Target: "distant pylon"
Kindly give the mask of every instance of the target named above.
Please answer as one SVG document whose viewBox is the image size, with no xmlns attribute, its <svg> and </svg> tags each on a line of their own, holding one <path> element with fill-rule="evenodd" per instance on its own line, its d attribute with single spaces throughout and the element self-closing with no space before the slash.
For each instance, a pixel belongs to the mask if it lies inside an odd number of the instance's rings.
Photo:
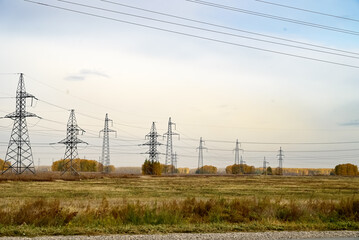
<svg viewBox="0 0 359 240">
<path fill-rule="evenodd" d="M 203 149 L 208 149 L 205 147 L 203 147 L 203 143 L 206 141 L 202 140 L 202 136 L 200 139 L 200 143 L 198 148 L 197 148 L 199 151 L 198 164 L 198 168 L 197 172 L 200 174 L 204 173 L 203 172 Z"/>
<path fill-rule="evenodd" d="M 111 122 L 113 125 L 113 121 L 112 120 L 108 118 L 108 113 L 106 113 L 104 127 L 105 128 L 100 131 L 100 135 L 102 131 L 103 133 L 103 137 L 102 156 L 101 160 L 102 168 L 102 172 L 105 173 L 109 173 L 110 159 L 110 155 L 109 136 L 109 132 L 115 132 L 116 137 L 117 136 L 117 132 L 114 130 L 109 129 L 109 124 L 107 123 Z"/>
<path fill-rule="evenodd" d="M 173 165 L 176 170 L 177 168 L 177 153 L 174 153 L 173 156 Z"/>
<path fill-rule="evenodd" d="M 174 162 L 173 156 L 174 158 L 173 151 L 173 141 L 172 136 L 175 135 L 179 135 L 178 133 L 174 133 L 172 130 L 172 125 L 174 125 L 176 130 L 176 124 L 171 121 L 171 117 L 169 118 L 168 127 L 168 131 L 164 134 L 164 138 L 166 135 L 167 139 L 166 154 L 165 165 L 166 167 L 165 172 L 167 173 L 168 171 L 167 166 L 171 165 L 171 168 L 170 166 L 171 173 L 174 173 L 174 166 L 173 162 Z"/>
<path fill-rule="evenodd" d="M 57 143 L 65 144 L 66 148 L 64 156 L 64 165 L 62 174 L 67 173 L 65 172 L 70 171 L 71 174 L 78 175 L 78 173 L 74 166 L 73 160 L 79 157 L 78 156 L 77 144 L 82 143 L 87 144 L 87 143 L 77 138 L 77 136 L 81 130 L 82 133 L 86 132 L 78 126 L 77 123 L 75 115 L 74 109 L 71 109 L 70 116 L 67 125 L 67 134 L 66 138 L 59 142 Z"/>
<path fill-rule="evenodd" d="M 240 155 L 240 151 L 243 149 L 240 148 L 240 144 L 237 138 L 236 142 L 236 146 L 234 150 L 235 152 L 235 163 L 234 163 L 235 165 L 242 164 L 242 155 Z"/>
<path fill-rule="evenodd" d="M 161 135 L 158 135 L 155 124 L 155 122 L 153 122 L 152 125 L 150 132 L 144 137 L 149 140 L 147 143 L 142 144 L 142 145 L 149 146 L 149 150 L 145 153 L 150 155 L 148 160 L 153 163 L 153 162 L 158 161 L 158 155 L 161 153 L 157 151 L 157 146 L 162 145 L 162 144 L 157 141 L 157 138 Z"/>
<path fill-rule="evenodd" d="M 266 175 L 267 175 L 267 163 L 270 163 L 266 161 L 266 157 L 264 157 L 263 164 L 263 174 Z"/>
<path fill-rule="evenodd" d="M 35 174 L 35 168 L 33 160 L 32 152 L 26 119 L 28 117 L 36 117 L 41 118 L 36 115 L 32 113 L 26 112 L 26 99 L 30 97 L 33 102 L 33 99 L 38 99 L 36 97 L 26 92 L 23 74 L 21 72 L 17 88 L 16 95 L 16 111 L 12 113 L 5 116 L 4 118 L 9 118 L 14 120 L 11 136 L 9 142 L 4 165 L 3 164 L 2 175 L 9 170 L 13 171 L 17 174 L 21 174 L 26 171 Z"/>
<path fill-rule="evenodd" d="M 284 154 L 283 156 L 283 151 L 280 146 L 279 154 L 276 156 L 278 156 L 279 166 L 279 175 L 283 175 L 283 160 Z"/>
<path fill-rule="evenodd" d="M 244 162 L 243 157 L 241 154 L 240 159 L 240 165 L 241 165 L 245 164 L 245 160 Z"/>
</svg>

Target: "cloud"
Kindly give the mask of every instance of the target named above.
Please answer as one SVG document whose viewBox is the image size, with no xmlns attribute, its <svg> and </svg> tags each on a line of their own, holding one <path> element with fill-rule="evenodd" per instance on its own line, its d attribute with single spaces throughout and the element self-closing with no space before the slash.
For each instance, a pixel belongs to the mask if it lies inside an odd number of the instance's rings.
<svg viewBox="0 0 359 240">
<path fill-rule="evenodd" d="M 80 74 L 85 75 L 91 75 L 98 76 L 108 78 L 110 77 L 107 74 L 97 71 L 85 69 L 84 69 L 80 71 Z"/>
<path fill-rule="evenodd" d="M 94 76 L 106 78 L 108 78 L 110 77 L 106 74 L 105 73 L 93 70 L 86 69 L 82 69 L 79 73 L 65 77 L 65 80 L 70 81 L 84 81 L 89 76 Z"/>
<path fill-rule="evenodd" d="M 70 81 L 81 81 L 85 80 L 85 77 L 84 76 L 72 75 L 71 76 L 67 76 L 65 79 L 65 80 Z"/>
<path fill-rule="evenodd" d="M 352 120 L 352 121 L 341 123 L 338 124 L 341 126 L 359 126 L 359 120 Z"/>
</svg>

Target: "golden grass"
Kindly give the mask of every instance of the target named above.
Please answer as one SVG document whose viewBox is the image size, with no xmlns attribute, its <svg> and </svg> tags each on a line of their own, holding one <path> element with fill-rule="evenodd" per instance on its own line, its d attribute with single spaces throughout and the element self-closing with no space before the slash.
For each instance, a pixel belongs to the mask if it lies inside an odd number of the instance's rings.
<svg viewBox="0 0 359 240">
<path fill-rule="evenodd" d="M 13 230 L 12 226 L 17 226 L 24 222 L 34 227 L 33 232 L 38 232 L 40 227 L 45 234 L 58 232 L 53 227 L 72 229 L 68 234 L 79 232 L 83 234 L 93 234 L 89 229 L 97 229 L 95 233 L 118 233 L 124 231 L 139 233 L 150 231 L 160 232 L 177 231 L 211 231 L 259 230 L 274 230 L 279 226 L 285 230 L 328 229 L 359 229 L 359 178 L 330 176 L 306 177 L 271 176 L 183 176 L 157 177 L 134 175 L 114 175 L 89 174 L 76 177 L 69 175 L 64 181 L 59 173 L 50 175 L 44 174 L 40 176 L 0 176 L 0 210 L 3 221 L 0 225 L 0 234 L 7 235 Z M 14 218 L 10 221 L 9 217 L 24 212 L 34 220 Z M 40 215 L 50 216 L 50 219 L 40 220 Z M 40 210 L 27 212 L 27 208 Z M 164 227 L 154 227 L 164 223 Z M 155 226 L 152 228 L 145 227 L 148 225 Z M 8 230 L 2 232 L 1 227 Z M 148 218 L 141 218 L 145 214 Z"/>
</svg>

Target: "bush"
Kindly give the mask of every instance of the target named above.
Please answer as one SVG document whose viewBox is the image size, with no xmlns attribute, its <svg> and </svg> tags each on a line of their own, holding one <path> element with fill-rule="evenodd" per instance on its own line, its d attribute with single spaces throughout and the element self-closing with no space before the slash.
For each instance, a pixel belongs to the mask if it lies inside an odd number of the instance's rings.
<svg viewBox="0 0 359 240">
<path fill-rule="evenodd" d="M 348 163 L 346 164 L 342 164 L 335 166 L 334 173 L 335 171 L 335 175 L 344 176 L 358 176 L 358 167 L 355 165 Z"/>
</svg>

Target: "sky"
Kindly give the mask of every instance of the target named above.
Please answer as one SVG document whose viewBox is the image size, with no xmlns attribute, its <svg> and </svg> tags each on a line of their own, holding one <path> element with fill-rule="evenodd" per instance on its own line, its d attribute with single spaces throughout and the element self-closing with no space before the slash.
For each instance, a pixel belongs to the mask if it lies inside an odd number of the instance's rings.
<svg viewBox="0 0 359 240">
<path fill-rule="evenodd" d="M 79 156 L 98 161 L 102 151 L 102 139 L 98 132 L 103 129 L 106 112 L 113 121 L 112 129 L 117 131 L 117 138 L 113 133 L 110 138 L 111 164 L 118 166 L 140 166 L 146 158 L 145 137 L 154 121 L 160 136 L 167 132 L 168 118 L 172 118 L 180 137 L 173 136 L 173 147 L 178 156 L 178 167 L 196 168 L 198 163 L 198 148 L 200 136 L 205 141 L 204 164 L 223 168 L 234 163 L 235 140 L 241 142 L 243 159 L 247 164 L 260 167 L 265 156 L 271 167 L 278 167 L 278 151 L 281 146 L 285 154 L 283 166 L 301 168 L 331 168 L 340 163 L 359 164 L 359 44 L 359 0 L 294 0 L 272 0 L 276 5 L 254 0 L 209 0 L 204 2 L 180 0 L 108 0 L 72 0 L 66 1 L 46 0 L 0 0 L 0 116 L 15 111 L 15 94 L 20 72 L 24 74 L 26 90 L 39 99 L 31 104 L 29 100 L 26 109 L 42 118 L 27 118 L 35 165 L 48 165 L 64 156 L 65 146 L 57 143 L 65 138 L 70 108 L 75 110 L 78 125 L 87 132 L 78 137 L 90 144 L 78 146 Z M 13 123 L 12 119 L 0 119 L 0 159 L 5 157 Z M 293 20 L 302 24 L 264 17 L 265 14 Z M 166 153 L 165 146 L 159 146 L 159 152 Z M 166 145 L 166 139 L 161 136 L 158 141 Z M 159 161 L 164 163 L 165 155 L 159 155 Z M 222 9 L 213 3 L 227 6 Z M 33 2 L 49 4 L 44 6 Z"/>
</svg>

